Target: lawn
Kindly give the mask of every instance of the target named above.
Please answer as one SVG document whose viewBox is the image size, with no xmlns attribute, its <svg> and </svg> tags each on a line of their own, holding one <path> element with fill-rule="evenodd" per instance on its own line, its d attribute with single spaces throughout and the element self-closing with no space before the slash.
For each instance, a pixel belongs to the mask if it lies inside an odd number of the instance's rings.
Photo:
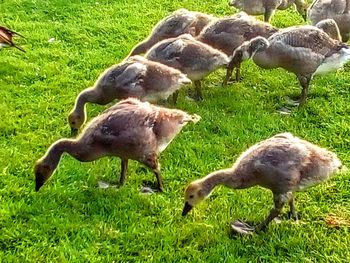
<svg viewBox="0 0 350 263">
<path fill-rule="evenodd" d="M 68 156 L 64 156 L 54 176 L 39 192 L 34 192 L 34 162 L 43 155 L 51 143 L 60 138 L 71 136 L 66 117 L 73 106 L 76 95 L 84 88 L 91 86 L 104 69 L 124 59 L 134 45 L 148 34 L 154 24 L 170 12 L 182 7 L 221 16 L 233 14 L 226 0 L 189 1 L 159 0 L 74 1 L 54 0 L 1 0 L 0 5 L 0 24 L 5 25 L 25 35 L 27 39 L 16 39 L 28 52 L 23 53 L 15 49 L 1 49 L 0 54 L 0 137 L 0 262 L 235 262 L 350 262 L 350 227 L 345 225 L 334 227 L 327 223 L 330 216 L 350 221 L 350 172 L 338 176 L 328 182 L 297 194 L 297 209 L 302 219 L 298 224 L 286 219 L 279 224 L 271 224 L 265 232 L 247 237 L 232 237 L 229 233 L 229 223 L 237 218 L 258 222 L 267 214 L 272 204 L 272 193 L 260 187 L 235 191 L 221 187 L 205 202 L 183 219 L 181 215 L 184 188 L 190 181 L 203 176 L 214 170 L 231 166 L 240 153 L 256 142 L 280 132 L 288 131 L 336 152 L 345 165 L 350 166 L 350 82 L 349 65 L 344 70 L 313 79 L 309 100 L 304 108 L 289 115 L 279 115 L 276 110 L 285 102 L 284 96 L 298 95 L 300 90 L 295 76 L 281 69 L 268 71 L 260 69 L 251 62 L 245 63 L 242 68 L 243 81 L 224 87 L 220 85 L 224 70 L 216 72 L 203 82 L 205 100 L 197 103 L 185 99 L 186 89 L 181 91 L 176 108 L 201 115 L 202 119 L 198 124 L 186 126 L 163 154 L 161 160 L 165 189 L 163 194 L 144 195 L 138 192 L 144 180 L 156 180 L 151 172 L 136 162 L 131 162 L 128 181 L 124 187 L 117 189 L 98 189 L 97 180 L 117 181 L 121 162 L 116 158 L 106 158 L 90 163 L 81 163 Z M 284 27 L 303 23 L 302 18 L 292 9 L 276 13 L 272 20 L 273 25 Z M 88 105 L 89 118 L 96 115 L 108 106 Z"/>
</svg>

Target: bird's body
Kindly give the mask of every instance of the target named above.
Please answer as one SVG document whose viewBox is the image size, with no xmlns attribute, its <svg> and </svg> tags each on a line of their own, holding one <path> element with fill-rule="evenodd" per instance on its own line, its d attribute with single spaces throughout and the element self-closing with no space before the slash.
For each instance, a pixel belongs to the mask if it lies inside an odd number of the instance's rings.
<svg viewBox="0 0 350 263">
<path fill-rule="evenodd" d="M 311 26 L 297 26 L 278 31 L 267 39 L 268 45 L 258 50 L 251 48 L 254 43 L 259 42 L 266 42 L 266 40 L 258 37 L 244 44 L 239 48 L 237 48 L 233 57 L 232 61 L 236 61 L 237 56 L 240 56 L 243 60 L 252 57 L 253 61 L 259 66 L 266 69 L 276 68 L 280 67 L 292 72 L 296 75 L 303 90 L 300 102 L 300 107 L 305 102 L 307 95 L 310 81 L 314 75 L 323 74 L 339 69 L 350 59 L 350 50 L 349 46 L 329 37 L 327 33 L 318 28 Z"/>
<path fill-rule="evenodd" d="M 14 43 L 13 42 L 13 37 L 17 35 L 18 36 L 23 37 L 22 35 L 5 27 L 1 26 L 0 27 L 0 49 L 4 47 L 14 47 L 23 52 L 26 52 L 22 48 Z"/>
<path fill-rule="evenodd" d="M 104 105 L 116 99 L 124 99 L 132 97 L 145 101 L 155 102 L 166 99 L 183 85 L 191 82 L 187 77 L 178 70 L 156 62 L 148 60 L 140 56 L 133 56 L 122 62 L 109 68 L 103 72 L 95 83 L 94 87 L 83 90 L 78 96 L 74 108 L 70 114 L 69 121 L 71 128 L 78 129 L 85 121 L 85 104 L 88 102 L 96 103 Z"/>
<path fill-rule="evenodd" d="M 190 115 L 182 111 L 155 106 L 146 102 L 141 102 L 136 99 L 128 99 L 120 102 L 92 120 L 76 139 L 63 139 L 59 140 L 50 147 L 45 155 L 37 162 L 35 167 L 36 181 L 36 190 L 38 190 L 52 174 L 56 168 L 60 160 L 62 154 L 66 152 L 78 160 L 84 162 L 89 162 L 107 156 L 116 156 L 122 158 L 122 169 L 120 181 L 123 185 L 126 176 L 128 159 L 137 160 L 153 170 L 157 177 L 158 183 L 158 187 L 162 189 L 162 183 L 160 173 L 160 166 L 158 160 L 159 155 L 188 122 L 197 122 L 200 116 L 194 115 Z"/>
<path fill-rule="evenodd" d="M 307 7 L 307 3 L 302 0 L 230 0 L 229 5 L 241 10 L 245 12 L 250 15 L 264 15 L 264 19 L 267 23 L 277 8 L 279 10 L 284 10 L 288 8 L 294 4 L 296 6 L 297 10 L 302 16 L 306 20 Z"/>
<path fill-rule="evenodd" d="M 194 39 L 191 35 L 186 34 L 178 37 L 164 40 L 152 47 L 146 54 L 146 58 L 169 66 L 177 69 L 187 75 L 187 77 L 193 81 L 197 88 L 198 96 L 201 97 L 200 90 L 200 81 L 205 77 L 217 69 L 226 66 L 229 62 L 229 57 L 222 52 Z"/>
<path fill-rule="evenodd" d="M 165 39 L 172 38 L 176 37 L 183 34 L 190 34 L 194 36 L 198 35 L 201 31 L 210 21 L 215 20 L 213 16 L 198 12 L 195 12 L 184 9 L 179 9 L 174 12 L 157 23 L 147 39 L 141 42 L 132 49 L 130 55 L 137 55 L 142 53 L 146 53 L 152 46 L 161 41 Z"/>
<path fill-rule="evenodd" d="M 190 184 L 186 190 L 185 197 L 187 203 L 184 215 L 195 205 L 211 193 L 215 186 L 220 185 L 224 185 L 231 188 L 240 189 L 246 188 L 258 185 L 271 190 L 274 196 L 275 207 L 271 211 L 268 217 L 258 226 L 258 230 L 264 229 L 271 220 L 278 215 L 285 204 L 289 203 L 293 217 L 297 217 L 294 204 L 293 192 L 302 190 L 320 183 L 326 180 L 340 170 L 342 165 L 336 154 L 304 140 L 298 138 L 289 133 L 281 133 L 254 145 L 244 152 L 240 156 L 231 168 L 221 170 L 214 172 L 203 178 L 195 181 Z"/>
<path fill-rule="evenodd" d="M 232 56 L 234 50 L 238 47 L 243 43 L 255 37 L 260 36 L 267 38 L 279 30 L 267 23 L 257 20 L 253 17 L 246 14 L 242 12 L 234 16 L 229 17 L 216 20 L 207 25 L 196 38 L 198 40 L 206 44 L 223 52 L 228 56 Z M 239 67 L 237 67 L 236 77 L 236 81 L 240 80 L 239 79 Z M 224 84 L 227 84 L 226 81 L 224 81 Z"/>
<path fill-rule="evenodd" d="M 342 41 L 347 42 L 350 36 L 350 0 L 315 0 L 310 7 L 308 11 L 308 16 L 311 21 L 313 25 L 316 25 L 319 21 L 330 18 L 334 20 L 337 24 L 339 28 L 340 33 L 342 37 Z"/>
</svg>

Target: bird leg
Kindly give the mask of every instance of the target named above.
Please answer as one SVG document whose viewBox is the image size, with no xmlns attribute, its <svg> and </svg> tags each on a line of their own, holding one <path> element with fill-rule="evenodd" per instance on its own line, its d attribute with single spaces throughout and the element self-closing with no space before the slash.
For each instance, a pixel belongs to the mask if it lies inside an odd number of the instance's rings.
<svg viewBox="0 0 350 263">
<path fill-rule="evenodd" d="M 179 93 L 179 90 L 177 90 L 173 93 L 172 97 L 172 101 L 174 106 L 176 105 Z"/>
<path fill-rule="evenodd" d="M 202 100 L 203 100 L 202 92 L 201 87 L 201 82 L 199 80 L 195 80 L 197 81 L 194 81 L 195 93 L 195 100 L 199 101 Z"/>
<path fill-rule="evenodd" d="M 121 162 L 121 170 L 120 179 L 119 183 L 121 187 L 125 182 L 127 176 L 128 164 L 128 159 L 122 159 Z"/>
<path fill-rule="evenodd" d="M 236 50 L 234 53 L 232 58 L 227 67 L 226 75 L 223 81 L 222 86 L 228 85 L 227 84 L 230 79 L 231 79 L 233 70 L 236 68 L 236 81 L 239 82 L 240 78 L 240 67 L 243 57 L 243 52 L 240 50 Z"/>
<path fill-rule="evenodd" d="M 157 180 L 157 189 L 159 192 L 163 192 L 163 182 L 160 170 L 160 167 L 157 167 L 157 168 L 152 171 L 156 174 L 155 175 Z"/>
<path fill-rule="evenodd" d="M 301 76 L 298 78 L 301 86 L 302 86 L 302 90 L 301 97 L 299 101 L 299 108 L 303 106 L 305 104 L 308 93 L 309 85 L 311 78 L 311 76 Z"/>
<path fill-rule="evenodd" d="M 283 207 L 286 203 L 288 200 L 288 196 L 285 194 L 274 194 L 274 206 L 270 211 L 269 215 L 259 224 L 255 227 L 255 231 L 261 231 L 265 230 L 268 224 L 275 218 L 280 214 Z"/>
<path fill-rule="evenodd" d="M 266 8 L 266 10 L 264 14 L 264 20 L 265 22 L 269 22 L 272 15 L 273 15 L 274 11 L 274 9 L 272 9 Z"/>
<path fill-rule="evenodd" d="M 289 214 L 289 218 L 290 218 L 296 221 L 298 220 L 298 215 L 295 208 L 295 200 L 292 192 L 289 192 L 287 193 L 289 208 L 290 206 L 290 210 L 288 214 Z"/>
</svg>

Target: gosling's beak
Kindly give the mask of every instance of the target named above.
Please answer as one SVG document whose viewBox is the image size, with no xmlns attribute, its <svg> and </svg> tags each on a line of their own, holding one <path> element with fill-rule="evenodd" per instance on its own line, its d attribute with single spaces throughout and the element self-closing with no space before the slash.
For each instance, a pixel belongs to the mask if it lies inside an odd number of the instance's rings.
<svg viewBox="0 0 350 263">
<path fill-rule="evenodd" d="M 182 212 L 182 216 L 186 216 L 188 213 L 193 207 L 187 202 L 186 202 Z"/>
<path fill-rule="evenodd" d="M 304 20 L 305 23 L 307 20 L 307 14 L 303 14 L 305 15 L 302 15 L 302 17 Z"/>
<path fill-rule="evenodd" d="M 39 191 L 39 190 L 43 185 L 45 183 L 45 179 L 40 173 L 36 173 L 35 176 L 35 191 Z"/>
<path fill-rule="evenodd" d="M 71 135 L 72 137 L 77 135 L 78 133 L 78 129 L 74 128 L 71 128 Z"/>
</svg>

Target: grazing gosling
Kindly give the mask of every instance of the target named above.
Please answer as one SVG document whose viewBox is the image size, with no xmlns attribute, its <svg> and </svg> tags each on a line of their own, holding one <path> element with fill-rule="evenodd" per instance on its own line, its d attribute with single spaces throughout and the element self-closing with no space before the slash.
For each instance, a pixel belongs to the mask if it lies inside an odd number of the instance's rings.
<svg viewBox="0 0 350 263">
<path fill-rule="evenodd" d="M 293 103 L 296 105 L 303 106 L 307 97 L 310 81 L 314 75 L 325 74 L 329 72 L 334 71 L 342 67 L 350 58 L 350 49 L 348 45 L 331 38 L 329 35 L 320 29 L 313 26 L 297 26 L 281 30 L 267 39 L 261 37 L 257 37 L 245 43 L 240 47 L 236 49 L 228 69 L 232 68 L 243 60 L 252 58 L 255 63 L 262 68 L 269 69 L 281 67 L 296 75 L 302 88 L 301 98 Z"/>
<path fill-rule="evenodd" d="M 307 7 L 308 9 L 307 3 L 303 0 L 271 0 L 267 1 L 261 0 L 230 0 L 229 5 L 241 10 L 245 11 L 248 15 L 264 15 L 264 21 L 269 22 L 272 16 L 276 9 L 280 10 L 284 10 L 288 8 L 294 4 L 298 12 L 303 18 L 306 22 L 307 14 Z"/>
<path fill-rule="evenodd" d="M 165 39 L 169 38 L 173 38 L 183 34 L 190 34 L 196 37 L 207 24 L 216 19 L 213 16 L 198 12 L 194 12 L 184 9 L 179 9 L 163 19 L 156 24 L 148 38 L 135 46 L 132 50 L 129 56 L 145 53 L 154 45 L 159 42 Z"/>
<path fill-rule="evenodd" d="M 202 31 L 196 38 L 198 40 L 206 44 L 223 52 L 228 56 L 232 56 L 234 50 L 246 41 L 250 40 L 255 37 L 260 36 L 267 38 L 279 30 L 267 23 L 258 20 L 251 16 L 249 16 L 245 12 L 241 12 L 233 16 L 216 20 L 212 22 L 206 27 Z M 238 82 L 240 78 L 240 65 L 236 65 L 236 73 L 235 80 Z M 228 81 L 228 77 L 226 77 L 222 85 L 226 85 Z M 229 76 L 231 79 L 232 72 L 230 72 Z"/>
<path fill-rule="evenodd" d="M 314 26 L 320 21 L 329 18 L 334 20 L 337 24 L 339 28 L 340 33 L 342 37 L 342 41 L 347 42 L 350 36 L 350 0 L 314 0 L 310 7 L 308 11 L 308 16 Z"/>
<path fill-rule="evenodd" d="M 4 47 L 14 47 L 23 52 L 25 52 L 25 50 L 19 46 L 15 44 L 14 44 L 12 40 L 15 35 L 25 38 L 22 35 L 5 27 L 1 26 L 0 27 L 0 49 Z"/>
<path fill-rule="evenodd" d="M 266 218 L 254 228 L 237 220 L 232 226 L 233 230 L 245 234 L 251 233 L 254 231 L 264 230 L 271 221 L 280 214 L 284 205 L 288 203 L 290 207 L 290 211 L 293 218 L 297 220 L 297 214 L 295 209 L 293 192 L 302 190 L 320 183 L 326 180 L 339 170 L 342 165 L 335 153 L 326 150 L 304 140 L 298 138 L 289 133 L 281 133 L 254 145 L 244 152 L 240 156 L 231 168 L 216 171 L 203 178 L 190 183 L 185 192 L 185 205 L 182 214 L 184 216 L 195 206 L 209 196 L 216 186 L 221 185 L 236 189 L 240 189 L 252 187 L 257 185 L 271 190 L 273 194 L 274 206 Z"/>
<path fill-rule="evenodd" d="M 75 102 L 75 106 L 69 115 L 68 121 L 73 133 L 76 132 L 84 123 L 86 119 L 86 113 L 85 104 L 88 102 L 104 105 L 111 102 L 116 99 L 125 99 L 130 97 L 134 97 L 144 101 L 156 102 L 160 100 L 164 100 L 179 89 L 182 85 L 191 83 L 191 80 L 184 75 L 180 71 L 162 64 L 148 60 L 140 56 L 133 56 L 124 61 L 105 70 L 100 76 L 93 87 L 88 88 L 82 91 L 78 96 Z M 176 95 L 173 101 L 176 103 Z"/>
<path fill-rule="evenodd" d="M 202 100 L 203 98 L 201 88 L 201 80 L 208 75 L 219 68 L 228 66 L 230 60 L 228 56 L 222 52 L 207 45 L 195 39 L 190 34 L 186 34 L 178 37 L 164 40 L 153 46 L 146 54 L 146 58 L 169 66 L 177 69 L 186 74 L 188 78 L 192 80 L 194 84 L 196 93 L 195 98 L 197 100 Z"/>
<path fill-rule="evenodd" d="M 34 170 L 35 171 L 36 183 L 35 188 L 37 192 L 53 173 L 58 165 L 61 157 L 63 153 L 67 153 L 76 159 L 82 162 L 90 162 L 106 156 L 116 156 L 121 158 L 121 166 L 120 185 L 124 184 L 126 177 L 129 159 L 136 160 L 152 169 L 157 179 L 157 187 L 159 191 L 163 191 L 163 186 L 158 157 L 161 153 L 188 122 L 192 122 L 196 123 L 201 118 L 197 115 L 190 115 L 185 112 L 179 110 L 160 107 L 131 98 L 120 102 L 93 119 L 76 139 L 62 139 L 57 141 L 51 145 L 45 155 L 37 161 Z"/>
</svg>

